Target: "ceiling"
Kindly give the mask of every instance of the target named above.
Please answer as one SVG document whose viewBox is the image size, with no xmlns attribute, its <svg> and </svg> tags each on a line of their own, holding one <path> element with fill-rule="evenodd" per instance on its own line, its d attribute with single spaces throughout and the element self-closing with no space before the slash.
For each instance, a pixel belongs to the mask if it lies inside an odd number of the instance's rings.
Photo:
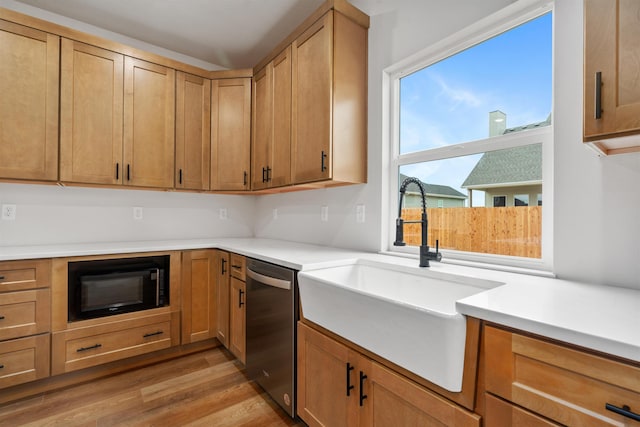
<svg viewBox="0 0 640 427">
<path fill-rule="evenodd" d="M 17 0 L 18 2 L 32 6 L 176 52 L 225 68 L 233 69 L 250 68 L 254 66 L 321 4 L 324 0 L 107 0 Z M 353 4 L 364 10 L 394 0 L 354 0 Z"/>
</svg>

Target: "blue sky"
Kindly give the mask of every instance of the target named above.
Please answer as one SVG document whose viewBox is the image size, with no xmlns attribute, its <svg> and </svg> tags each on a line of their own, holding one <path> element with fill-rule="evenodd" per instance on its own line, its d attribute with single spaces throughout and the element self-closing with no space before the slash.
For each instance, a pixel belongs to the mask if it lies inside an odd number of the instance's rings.
<svg viewBox="0 0 640 427">
<path fill-rule="evenodd" d="M 507 115 L 507 128 L 544 121 L 551 111 L 552 81 L 552 18 L 550 12 L 518 27 L 401 79 L 400 90 L 400 144 L 401 154 L 480 139 L 488 137 L 488 116 L 490 111 L 501 110 Z M 449 185 L 464 193 L 459 187 L 477 161 L 479 156 L 427 165 L 412 165 L 403 167 L 401 172 L 434 184 Z"/>
</svg>

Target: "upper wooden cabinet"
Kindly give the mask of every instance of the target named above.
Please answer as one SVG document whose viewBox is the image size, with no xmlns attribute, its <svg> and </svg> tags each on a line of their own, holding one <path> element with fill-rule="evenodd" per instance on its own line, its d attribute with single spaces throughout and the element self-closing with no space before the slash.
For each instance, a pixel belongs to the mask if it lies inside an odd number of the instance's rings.
<svg viewBox="0 0 640 427">
<path fill-rule="evenodd" d="M 60 129 L 60 180 L 64 182 L 103 184 L 121 184 L 123 180 L 123 110 L 124 56 L 114 52 L 67 39 L 62 39 L 61 96 L 60 111 L 61 116 Z"/>
<path fill-rule="evenodd" d="M 291 168 L 290 154 L 291 148 L 291 47 L 289 46 L 263 69 L 254 76 L 252 99 L 252 190 L 258 190 L 268 188 L 284 186 L 290 184 Z"/>
<path fill-rule="evenodd" d="M 169 188 L 174 187 L 175 111 L 175 70 L 170 68 L 125 56 L 124 89 L 124 146 L 125 180 L 128 185 L 146 187 Z"/>
<path fill-rule="evenodd" d="M 250 189 L 251 99 L 251 79 L 247 78 L 225 79 L 212 81 L 211 102 L 211 190 L 226 190 L 245 191 Z"/>
<path fill-rule="evenodd" d="M 36 180 L 58 180 L 58 112 L 59 90 L 59 63 L 60 37 L 0 19 L 0 130 L 0 178 Z"/>
<path fill-rule="evenodd" d="M 292 179 L 294 184 L 331 180 L 333 184 L 367 182 L 367 29 L 337 11 L 331 10 L 312 25 L 292 43 Z"/>
<path fill-rule="evenodd" d="M 103 49 L 70 40 L 63 39 L 62 48 L 61 109 L 61 181 L 97 184 L 120 184 L 142 187 L 173 188 L 175 101 L 175 70 L 132 58 Z"/>
<path fill-rule="evenodd" d="M 640 82 L 637 63 L 640 59 L 640 2 L 633 0 L 585 0 L 584 47 L 584 141 L 594 143 L 604 154 L 613 154 L 640 151 L 640 136 L 628 137 L 640 133 Z"/>
<path fill-rule="evenodd" d="M 175 187 L 181 189 L 204 190 L 209 190 L 210 140 L 211 80 L 178 71 L 176 75 L 176 146 Z"/>
</svg>

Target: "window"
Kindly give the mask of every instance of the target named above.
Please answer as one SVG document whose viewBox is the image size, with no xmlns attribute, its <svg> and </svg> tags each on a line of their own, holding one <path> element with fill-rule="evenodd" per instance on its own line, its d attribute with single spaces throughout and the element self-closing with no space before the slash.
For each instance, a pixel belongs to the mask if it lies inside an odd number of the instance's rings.
<svg viewBox="0 0 640 427">
<path fill-rule="evenodd" d="M 389 202 L 387 247 L 392 251 L 417 252 L 420 224 L 405 224 L 405 247 L 393 247 L 393 226 L 398 210 L 398 188 L 406 177 L 419 178 L 428 194 L 429 245 L 435 247 L 437 239 L 445 257 L 549 269 L 550 261 L 543 257 L 543 246 L 550 243 L 548 227 L 543 231 L 542 193 L 549 201 L 552 130 L 552 13 L 550 4 L 533 1 L 515 4 L 426 50 L 415 57 L 387 70 L 390 106 L 389 111 Z M 406 220 L 418 219 L 414 201 L 403 201 L 402 214 Z M 530 198 L 538 203 L 531 206 Z"/>
</svg>

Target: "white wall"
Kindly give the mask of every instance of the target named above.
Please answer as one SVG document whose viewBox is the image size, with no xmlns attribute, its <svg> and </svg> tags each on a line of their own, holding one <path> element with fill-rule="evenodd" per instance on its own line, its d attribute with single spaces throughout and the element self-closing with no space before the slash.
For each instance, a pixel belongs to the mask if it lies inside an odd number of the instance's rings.
<svg viewBox="0 0 640 427">
<path fill-rule="evenodd" d="M 0 246 L 11 246 L 66 243 L 160 240 L 192 238 L 229 237 L 251 237 L 253 233 L 253 217 L 254 196 L 236 196 L 172 192 L 69 187 L 61 187 L 53 185 L 11 184 L 0 183 L 0 204 L 16 204 L 16 220 L 0 220 Z M 143 220 L 133 220 L 133 207 L 143 207 Z M 227 209 L 227 220 L 219 219 L 219 208 Z"/>
<path fill-rule="evenodd" d="M 555 183 L 554 204 L 554 263 L 557 276 L 591 282 L 640 288 L 640 222 L 637 217 L 640 210 L 640 153 L 601 158 L 581 143 L 582 127 L 582 104 L 583 0 L 558 0 L 556 4 L 556 32 L 554 100 L 554 168 Z"/>
</svg>

